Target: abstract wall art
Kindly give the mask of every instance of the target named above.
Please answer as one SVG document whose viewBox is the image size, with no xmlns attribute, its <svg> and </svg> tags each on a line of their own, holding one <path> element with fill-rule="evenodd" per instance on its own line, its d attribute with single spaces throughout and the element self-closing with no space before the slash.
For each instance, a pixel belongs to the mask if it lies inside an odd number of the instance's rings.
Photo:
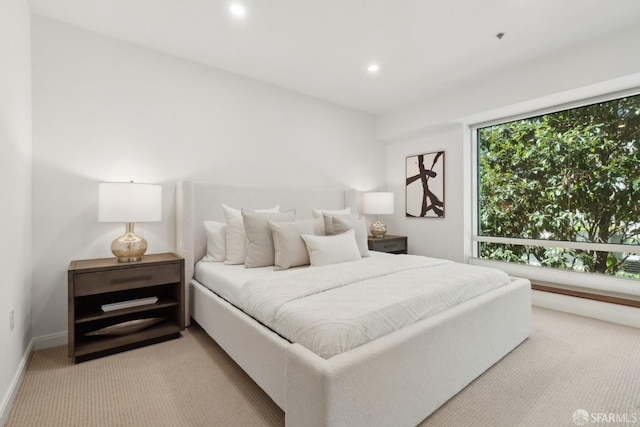
<svg viewBox="0 0 640 427">
<path fill-rule="evenodd" d="M 445 214 L 444 195 L 444 173 L 445 151 L 435 152 L 406 157 L 406 217 L 443 218 Z"/>
</svg>

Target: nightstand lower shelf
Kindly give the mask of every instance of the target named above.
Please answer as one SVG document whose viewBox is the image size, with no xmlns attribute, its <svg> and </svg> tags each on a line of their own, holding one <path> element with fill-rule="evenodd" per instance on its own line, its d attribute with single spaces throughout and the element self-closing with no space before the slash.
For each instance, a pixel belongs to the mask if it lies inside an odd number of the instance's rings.
<svg viewBox="0 0 640 427">
<path fill-rule="evenodd" d="M 141 331 L 125 335 L 111 336 L 98 336 L 89 338 L 75 346 L 75 357 L 78 358 L 96 353 L 108 351 L 116 351 L 124 347 L 133 346 L 137 344 L 143 345 L 152 340 L 157 340 L 160 338 L 174 338 L 181 330 L 181 326 L 176 322 L 166 321 L 160 324 L 155 325 Z"/>
</svg>

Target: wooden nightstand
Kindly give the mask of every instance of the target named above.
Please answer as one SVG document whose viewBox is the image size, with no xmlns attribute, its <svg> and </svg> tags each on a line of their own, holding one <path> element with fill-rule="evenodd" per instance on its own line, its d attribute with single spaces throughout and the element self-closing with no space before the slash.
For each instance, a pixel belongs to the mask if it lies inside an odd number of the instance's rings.
<svg viewBox="0 0 640 427">
<path fill-rule="evenodd" d="M 368 246 L 369 250 L 371 250 L 396 254 L 407 254 L 407 236 L 385 235 L 384 237 L 380 238 L 369 236 L 368 239 Z"/>
<path fill-rule="evenodd" d="M 167 253 L 143 256 L 141 262 L 119 263 L 116 258 L 111 258 L 71 261 L 68 272 L 68 354 L 77 362 L 177 337 L 184 328 L 184 259 L 174 254 Z M 157 302 L 109 311 L 103 311 L 102 306 L 106 304 L 128 302 L 157 296 Z M 131 330 L 140 327 L 135 321 L 152 318 L 160 322 L 138 330 Z"/>
</svg>

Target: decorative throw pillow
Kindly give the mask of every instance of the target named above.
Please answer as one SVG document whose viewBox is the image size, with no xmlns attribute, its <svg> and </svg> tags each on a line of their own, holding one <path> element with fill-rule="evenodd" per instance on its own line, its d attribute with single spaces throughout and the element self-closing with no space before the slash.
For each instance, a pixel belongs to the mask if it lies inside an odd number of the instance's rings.
<svg viewBox="0 0 640 427">
<path fill-rule="evenodd" d="M 260 267 L 274 265 L 274 246 L 271 229 L 269 225 L 269 221 L 295 221 L 295 210 L 292 210 L 280 213 L 272 213 L 248 211 L 243 209 L 241 212 L 245 229 L 247 241 L 246 240 L 245 267 L 250 268 Z"/>
<path fill-rule="evenodd" d="M 325 230 L 325 235 L 333 235 L 338 234 L 334 232 L 333 225 L 333 218 L 356 219 L 357 219 L 357 214 L 339 214 L 323 213 L 324 226 Z"/>
<path fill-rule="evenodd" d="M 203 222 L 207 237 L 207 252 L 201 261 L 214 261 L 221 262 L 226 260 L 226 223 L 206 220 Z"/>
<path fill-rule="evenodd" d="M 315 219 L 314 224 L 314 234 L 319 235 L 326 235 L 325 230 L 325 225 L 323 215 L 323 213 L 340 215 L 347 214 L 351 214 L 351 209 L 352 208 L 348 207 L 343 209 L 333 210 L 312 209 L 312 217 Z"/>
<path fill-rule="evenodd" d="M 306 245 L 310 260 L 312 266 L 319 266 L 357 260 L 362 258 L 355 240 L 355 233 L 352 229 L 342 234 L 330 236 L 302 235 Z"/>
<path fill-rule="evenodd" d="M 275 254 L 274 261 L 274 270 L 282 270 L 298 266 L 309 265 L 310 261 L 306 245 L 301 236 L 304 234 L 312 234 L 314 230 L 314 221 L 312 218 L 293 222 L 279 222 L 269 221 L 269 225 L 271 229 Z"/>
<path fill-rule="evenodd" d="M 368 233 L 366 224 L 364 219 L 352 219 L 336 217 L 334 215 L 333 220 L 333 232 L 336 234 L 340 234 L 350 230 L 354 230 L 356 242 L 362 257 L 369 257 L 368 240 Z"/>
<path fill-rule="evenodd" d="M 233 208 L 223 204 L 222 206 L 227 227 L 226 232 L 226 247 L 227 253 L 225 263 L 228 264 L 243 264 L 245 259 L 246 235 L 241 210 Z M 255 210 L 257 212 L 279 212 L 279 206 L 274 207 L 274 208 Z"/>
</svg>

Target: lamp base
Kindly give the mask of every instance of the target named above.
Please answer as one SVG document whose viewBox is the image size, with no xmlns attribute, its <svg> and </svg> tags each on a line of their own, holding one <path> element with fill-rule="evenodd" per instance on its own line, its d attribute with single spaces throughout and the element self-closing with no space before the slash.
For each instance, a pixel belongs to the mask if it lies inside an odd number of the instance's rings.
<svg viewBox="0 0 640 427">
<path fill-rule="evenodd" d="M 136 235 L 133 231 L 133 223 L 127 223 L 125 234 L 114 240 L 111 245 L 111 251 L 117 258 L 119 262 L 133 262 L 140 261 L 147 248 L 147 242 L 143 237 Z"/>
<path fill-rule="evenodd" d="M 378 220 L 371 225 L 370 230 L 373 237 L 377 238 L 381 238 L 385 236 L 387 232 L 386 226 L 379 220 Z"/>
</svg>

